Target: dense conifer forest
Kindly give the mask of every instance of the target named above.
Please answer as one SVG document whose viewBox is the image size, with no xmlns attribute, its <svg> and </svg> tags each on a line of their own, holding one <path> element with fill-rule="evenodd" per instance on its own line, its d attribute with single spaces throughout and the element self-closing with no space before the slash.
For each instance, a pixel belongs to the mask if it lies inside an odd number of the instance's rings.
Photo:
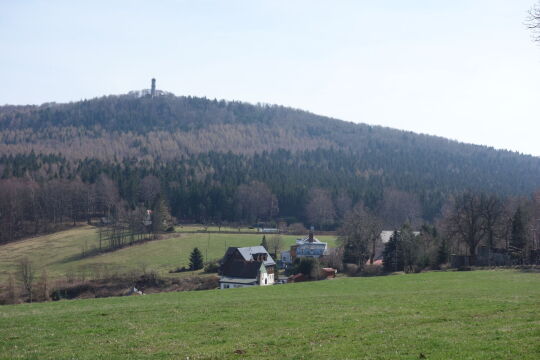
<svg viewBox="0 0 540 360">
<path fill-rule="evenodd" d="M 96 217 L 112 217 L 138 209 L 165 207 L 177 220 L 208 222 L 300 222 L 330 229 L 335 228 L 355 203 L 362 202 L 369 209 L 379 212 L 402 206 L 414 209 L 422 222 L 434 222 L 449 196 L 469 190 L 506 196 L 523 196 L 533 193 L 540 185 L 540 158 L 376 126 L 350 123 L 280 106 L 261 105 L 168 95 L 152 98 L 124 95 L 106 97 L 65 104 L 50 103 L 39 106 L 0 106 L 0 211 L 1 241 L 9 241 L 17 237 L 50 230 L 67 221 L 86 221 Z M 384 220 L 391 224 L 395 212 Z"/>
</svg>

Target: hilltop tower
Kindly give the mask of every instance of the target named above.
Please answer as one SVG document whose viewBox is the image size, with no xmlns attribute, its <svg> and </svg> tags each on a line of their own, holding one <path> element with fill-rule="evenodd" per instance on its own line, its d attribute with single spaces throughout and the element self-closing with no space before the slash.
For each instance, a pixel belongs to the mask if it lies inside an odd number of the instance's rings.
<svg viewBox="0 0 540 360">
<path fill-rule="evenodd" d="M 150 94 L 152 98 L 155 97 L 156 93 L 156 80 L 157 79 L 153 78 L 151 80 L 151 92 Z"/>
</svg>

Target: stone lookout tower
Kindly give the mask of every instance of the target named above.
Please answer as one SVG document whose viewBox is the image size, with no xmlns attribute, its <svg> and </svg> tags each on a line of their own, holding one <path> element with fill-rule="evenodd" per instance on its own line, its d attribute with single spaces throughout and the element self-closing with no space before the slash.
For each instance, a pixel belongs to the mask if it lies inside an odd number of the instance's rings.
<svg viewBox="0 0 540 360">
<path fill-rule="evenodd" d="M 150 94 L 152 98 L 156 96 L 156 80 L 157 79 L 153 78 L 151 80 L 151 90 Z"/>
</svg>

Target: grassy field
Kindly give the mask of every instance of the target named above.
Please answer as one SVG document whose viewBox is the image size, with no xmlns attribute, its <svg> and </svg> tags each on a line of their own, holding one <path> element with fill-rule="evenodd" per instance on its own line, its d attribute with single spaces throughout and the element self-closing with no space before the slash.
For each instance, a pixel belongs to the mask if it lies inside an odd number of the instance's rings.
<svg viewBox="0 0 540 360">
<path fill-rule="evenodd" d="M 254 228 L 242 227 L 237 227 L 223 226 L 220 228 L 214 225 L 206 227 L 206 228 L 202 225 L 193 224 L 191 225 L 184 225 L 176 226 L 175 230 L 178 232 L 200 232 L 204 231 L 213 232 L 220 232 L 218 231 L 227 232 L 235 232 L 254 233 L 258 233 L 258 230 Z"/>
<path fill-rule="evenodd" d="M 540 273 L 501 271 L 439 272 L 366 278 L 344 278 L 318 282 L 282 285 L 270 287 L 159 294 L 136 297 L 113 298 L 16 305 L 0 307 L 0 359 L 110 359 L 119 358 L 142 359 L 470 359 L 540 359 Z"/>
<path fill-rule="evenodd" d="M 95 227 L 85 226 L 48 235 L 28 239 L 0 246 L 0 283 L 5 282 L 9 273 L 15 271 L 17 262 L 24 256 L 28 256 L 34 263 L 38 276 L 42 268 L 46 268 L 51 279 L 63 278 L 67 274 L 79 274 L 84 271 L 90 276 L 96 272 L 120 272 L 137 271 L 143 268 L 154 270 L 161 274 L 171 276 L 183 276 L 181 275 L 168 275 L 168 271 L 175 268 L 188 265 L 189 254 L 194 247 L 199 247 L 204 256 L 210 259 L 216 259 L 222 257 L 227 246 L 250 246 L 260 244 L 262 234 L 236 234 L 176 233 L 164 235 L 164 239 L 151 241 L 111 252 L 80 259 L 83 247 L 90 249 L 98 246 L 98 238 Z M 335 245 L 335 237 L 329 236 L 319 236 L 318 238 L 329 243 L 329 247 Z M 297 236 L 283 236 L 284 243 L 287 247 L 293 244 Z"/>
</svg>

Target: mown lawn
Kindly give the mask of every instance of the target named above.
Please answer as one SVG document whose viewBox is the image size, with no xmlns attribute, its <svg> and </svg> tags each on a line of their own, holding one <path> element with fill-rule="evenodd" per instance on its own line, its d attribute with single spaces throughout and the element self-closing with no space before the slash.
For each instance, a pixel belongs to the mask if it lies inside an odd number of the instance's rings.
<svg viewBox="0 0 540 360">
<path fill-rule="evenodd" d="M 199 247 L 204 256 L 211 260 L 221 258 L 227 246 L 251 246 L 260 244 L 262 235 L 254 233 L 250 234 L 183 233 L 163 234 L 164 239 L 150 241 L 110 252 L 84 258 L 80 258 L 83 247 L 90 249 L 98 247 L 98 239 L 96 228 L 89 226 L 84 226 L 69 230 L 19 241 L 10 244 L 0 245 L 0 284 L 5 283 L 9 273 L 16 274 L 17 261 L 27 255 L 33 262 L 38 278 L 43 268 L 47 269 L 49 278 L 53 280 L 67 276 L 77 276 L 84 272 L 88 278 L 98 273 L 102 275 L 106 273 L 125 273 L 131 271 L 153 270 L 163 275 L 172 276 L 182 276 L 182 274 L 169 275 L 168 271 L 181 266 L 188 266 L 190 253 L 194 247 Z M 329 242 L 329 246 L 335 246 L 335 236 L 317 236 L 320 240 Z M 294 243 L 297 236 L 283 236 L 284 243 L 287 248 Z"/>
<path fill-rule="evenodd" d="M 345 278 L 318 282 L 282 285 L 270 287 L 160 294 L 132 297 L 68 301 L 0 307 L 0 358 L 6 359 L 223 359 L 540 359 L 540 273 L 502 271 L 442 272 L 367 278 Z"/>
</svg>

